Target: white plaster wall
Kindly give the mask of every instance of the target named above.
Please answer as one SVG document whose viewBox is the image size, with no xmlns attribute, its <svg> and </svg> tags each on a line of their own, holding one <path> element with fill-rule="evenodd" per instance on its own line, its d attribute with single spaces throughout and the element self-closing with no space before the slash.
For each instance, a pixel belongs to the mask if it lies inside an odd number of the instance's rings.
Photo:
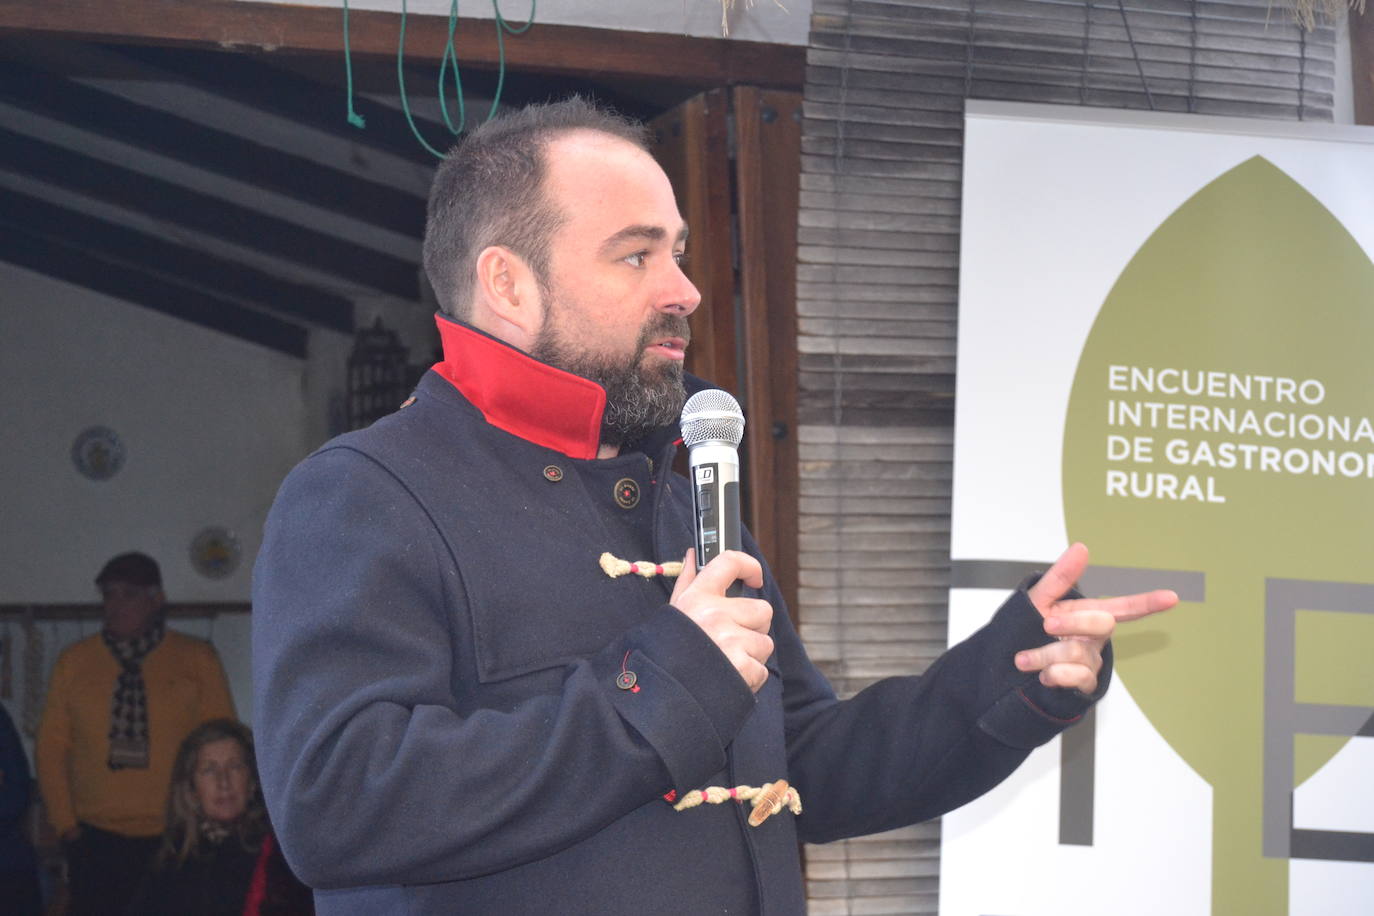
<svg viewBox="0 0 1374 916">
<path fill-rule="evenodd" d="M 720 0 L 634 0 L 625 3 L 614 0 L 540 0 L 535 7 L 535 22 L 541 23 L 689 35 L 699 37 L 722 37 L 722 8 Z M 728 16 L 729 38 L 784 44 L 804 45 L 808 42 L 812 0 L 734 0 Z M 411 0 L 406 5 L 408 13 L 448 16 L 451 4 L 445 0 Z M 530 0 L 509 0 L 501 5 L 501 16 L 515 25 L 523 24 L 530 15 Z M 350 0 L 348 8 L 400 13 L 402 0 Z M 460 17 L 494 19 L 492 4 L 470 1 L 459 6 Z M 342 0 L 241 0 L 241 2 L 267 2 L 342 8 Z"/>
<path fill-rule="evenodd" d="M 262 524 L 280 481 L 294 464 L 327 435 L 329 394 L 341 388 L 350 336 L 316 331 L 309 346 L 318 365 L 0 262 L 0 515 L 0 604 L 95 602 L 94 576 L 106 559 L 124 550 L 139 549 L 158 559 L 170 602 L 247 602 Z M 252 716 L 247 614 L 204 620 L 173 620 L 173 627 L 214 640 L 224 661 L 239 712 L 247 722 Z M 99 483 L 79 475 L 69 455 L 79 431 L 93 425 L 109 426 L 121 436 L 128 457 L 122 471 Z M 214 524 L 234 531 L 243 549 L 239 567 L 225 579 L 213 580 L 200 575 L 190 563 L 189 545 L 196 532 Z M 94 623 L 40 624 L 48 666 L 63 645 L 96 629 Z M 11 709 L 19 721 L 23 666 L 22 637 L 10 650 L 16 689 Z M 16 620 L 0 621 L 0 635 L 19 636 Z"/>
<path fill-rule="evenodd" d="M 0 451 L 0 486 L 7 520 L 0 530 L 0 601 L 72 602 L 94 600 L 93 575 L 111 554 L 137 548 L 160 560 L 168 597 L 174 601 L 247 601 L 249 592 L 249 563 L 220 580 L 205 579 L 192 568 L 187 548 L 194 534 L 207 525 L 222 525 L 237 533 L 248 561 L 257 549 L 261 524 L 279 481 L 306 450 L 304 361 L 167 316 L 8 266 L 0 266 L 0 404 L 4 404 L 6 447 Z M 76 434 L 91 425 L 107 425 L 120 435 L 127 453 L 125 467 L 109 481 L 93 481 L 78 474 L 69 457 Z"/>
</svg>

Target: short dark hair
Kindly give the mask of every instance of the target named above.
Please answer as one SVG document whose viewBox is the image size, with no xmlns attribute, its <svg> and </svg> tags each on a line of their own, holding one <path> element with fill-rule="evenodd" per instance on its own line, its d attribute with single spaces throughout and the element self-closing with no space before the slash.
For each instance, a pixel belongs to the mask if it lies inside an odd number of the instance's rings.
<svg viewBox="0 0 1374 916">
<path fill-rule="evenodd" d="M 128 552 L 113 557 L 105 564 L 95 579 L 97 587 L 103 588 L 107 583 L 118 582 L 141 587 L 161 587 L 162 583 L 159 566 L 151 557 L 139 552 Z"/>
<path fill-rule="evenodd" d="M 477 127 L 450 151 L 437 170 L 430 191 L 423 255 L 424 267 L 442 312 L 464 320 L 471 315 L 469 296 L 475 277 L 476 257 L 489 245 L 503 245 L 525 259 L 542 284 L 548 272 L 549 238 L 566 218 L 546 196 L 542 186 L 546 170 L 545 151 L 550 142 L 570 132 L 589 130 L 618 138 L 648 152 L 648 134 L 643 125 L 583 97 L 574 96 L 563 101 L 531 105 L 496 118 Z"/>
</svg>

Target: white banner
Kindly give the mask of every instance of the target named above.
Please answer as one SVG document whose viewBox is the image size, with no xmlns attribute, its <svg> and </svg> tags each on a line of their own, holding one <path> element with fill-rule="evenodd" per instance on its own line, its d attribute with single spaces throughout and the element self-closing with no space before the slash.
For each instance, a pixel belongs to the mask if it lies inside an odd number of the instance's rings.
<svg viewBox="0 0 1374 916">
<path fill-rule="evenodd" d="M 1089 722 L 1040 750 L 1001 787 L 944 819 L 940 895 L 942 916 L 1374 913 L 1374 517 L 1374 133 L 1373 129 L 969 101 L 966 121 L 952 548 L 951 643 L 980 626 L 1003 596 L 1008 577 L 1029 566 L 1045 567 L 1074 539 L 1088 543 L 1094 562 L 1085 593 L 1174 587 L 1185 599 L 1175 611 L 1118 630 L 1115 683 Z"/>
</svg>

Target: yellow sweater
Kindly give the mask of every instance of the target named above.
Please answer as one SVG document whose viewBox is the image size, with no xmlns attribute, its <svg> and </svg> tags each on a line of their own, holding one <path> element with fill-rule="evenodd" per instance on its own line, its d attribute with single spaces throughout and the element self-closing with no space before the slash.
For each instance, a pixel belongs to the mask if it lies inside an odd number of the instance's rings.
<svg viewBox="0 0 1374 916">
<path fill-rule="evenodd" d="M 180 743 L 198 724 L 214 718 L 235 716 L 227 680 L 215 649 L 207 642 L 168 629 L 159 645 L 145 658 L 142 669 L 148 700 L 149 768 L 111 771 L 108 764 L 111 700 L 120 667 L 98 633 L 64 649 L 53 670 L 35 748 L 38 777 L 49 820 L 60 836 L 80 821 L 128 836 L 154 836 L 163 832 L 171 769 Z"/>
</svg>

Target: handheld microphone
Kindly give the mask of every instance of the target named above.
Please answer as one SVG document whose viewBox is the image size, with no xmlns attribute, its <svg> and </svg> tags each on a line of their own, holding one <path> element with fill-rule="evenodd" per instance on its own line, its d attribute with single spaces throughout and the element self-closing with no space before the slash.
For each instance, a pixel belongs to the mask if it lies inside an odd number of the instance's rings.
<svg viewBox="0 0 1374 916">
<path fill-rule="evenodd" d="M 695 553 L 698 570 L 724 550 L 742 550 L 742 542 L 738 446 L 742 439 L 745 420 L 738 402 L 727 392 L 717 389 L 707 389 L 693 395 L 686 401 L 681 416 L 682 439 L 689 451 L 689 464 L 695 519 Z M 740 588 L 737 582 L 726 594 L 736 594 Z"/>
</svg>

